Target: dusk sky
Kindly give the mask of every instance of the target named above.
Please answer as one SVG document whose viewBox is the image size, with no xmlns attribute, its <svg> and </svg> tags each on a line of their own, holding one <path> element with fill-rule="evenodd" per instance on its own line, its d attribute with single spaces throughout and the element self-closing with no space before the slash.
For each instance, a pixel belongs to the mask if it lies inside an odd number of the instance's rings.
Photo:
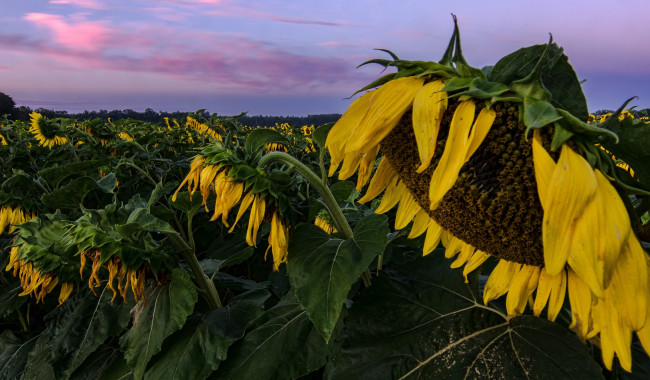
<svg viewBox="0 0 650 380">
<path fill-rule="evenodd" d="M 70 111 L 124 109 L 166 111 L 194 111 L 202 108 L 221 115 L 233 115 L 247 110 L 249 115 L 300 115 L 343 112 L 351 100 L 345 98 L 381 75 L 381 66 L 355 67 L 367 59 L 389 56 L 372 48 L 386 48 L 405 59 L 440 60 L 453 29 L 451 13 L 458 15 L 464 54 L 470 64 L 477 67 L 494 64 L 499 58 L 522 47 L 548 42 L 548 32 L 563 47 L 583 84 L 590 110 L 615 109 L 632 95 L 640 98 L 630 103 L 640 108 L 650 108 L 650 4 L 647 0 L 589 1 L 446 1 L 422 0 L 376 1 L 367 0 L 291 1 L 168 0 L 151 1 L 129 0 L 0 0 L 0 91 L 9 95 L 20 105 Z"/>
</svg>

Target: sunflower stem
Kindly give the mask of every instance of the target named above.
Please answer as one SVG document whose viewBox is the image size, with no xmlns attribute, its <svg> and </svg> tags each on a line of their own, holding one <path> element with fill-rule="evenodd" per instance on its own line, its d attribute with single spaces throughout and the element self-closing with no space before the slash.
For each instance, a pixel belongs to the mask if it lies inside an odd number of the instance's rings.
<svg viewBox="0 0 650 380">
<path fill-rule="evenodd" d="M 176 233 L 167 233 L 166 235 L 175 246 L 180 250 L 194 275 L 196 283 L 208 305 L 212 310 L 223 307 L 222 306 L 221 300 L 214 284 L 206 275 L 201 267 L 195 254 L 191 247 Z"/>
<path fill-rule="evenodd" d="M 331 217 L 336 227 L 343 235 L 347 239 L 353 238 L 353 232 L 349 224 L 345 218 L 339 206 L 330 190 L 324 182 L 319 177 L 300 161 L 288 154 L 280 152 L 270 152 L 263 156 L 258 163 L 260 167 L 266 166 L 269 162 L 276 161 L 291 165 L 306 179 L 315 187 L 320 194 Z"/>
</svg>

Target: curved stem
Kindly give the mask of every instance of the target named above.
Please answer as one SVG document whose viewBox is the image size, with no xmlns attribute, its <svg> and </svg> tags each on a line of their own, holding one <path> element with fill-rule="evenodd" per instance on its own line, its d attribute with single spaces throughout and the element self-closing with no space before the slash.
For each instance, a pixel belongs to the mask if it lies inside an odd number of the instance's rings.
<svg viewBox="0 0 650 380">
<path fill-rule="evenodd" d="M 320 178 L 301 162 L 292 156 L 288 154 L 280 152 L 272 152 L 263 156 L 259 162 L 259 166 L 263 167 L 272 161 L 279 161 L 291 165 L 317 189 L 323 199 L 325 205 L 328 210 L 337 229 L 343 234 L 346 239 L 350 239 L 354 236 L 351 228 L 344 216 L 339 206 L 330 190 Z"/>
<path fill-rule="evenodd" d="M 199 289 L 211 309 L 216 309 L 222 307 L 221 300 L 214 284 L 205 274 L 198 261 L 191 247 L 183 240 L 180 237 L 177 233 L 166 233 L 167 236 L 176 247 L 180 250 L 193 273 Z"/>
</svg>

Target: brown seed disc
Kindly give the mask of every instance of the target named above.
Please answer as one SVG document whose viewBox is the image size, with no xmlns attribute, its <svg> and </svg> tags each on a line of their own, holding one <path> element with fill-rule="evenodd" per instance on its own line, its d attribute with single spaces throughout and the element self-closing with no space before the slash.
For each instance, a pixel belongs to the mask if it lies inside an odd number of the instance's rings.
<svg viewBox="0 0 650 380">
<path fill-rule="evenodd" d="M 437 209 L 428 212 L 431 217 L 450 233 L 478 249 L 502 259 L 530 265 L 544 266 L 541 226 L 543 213 L 537 192 L 532 153 L 532 142 L 524 139 L 525 126 L 519 122 L 519 110 L 516 104 L 498 103 L 493 105 L 497 116 L 490 131 L 479 148 L 462 168 L 455 184 L 446 194 Z M 414 172 L 420 163 L 412 127 L 412 112 L 406 113 L 395 128 L 381 143 L 382 151 L 422 208 L 429 210 L 429 186 L 433 171 L 442 156 L 452 117 L 459 101 L 450 99 L 448 108 L 443 118 L 434 156 L 430 167 L 421 174 Z M 543 138 L 544 146 L 548 146 L 551 140 L 550 129 L 544 128 Z M 477 114 L 483 106 L 477 105 Z"/>
</svg>

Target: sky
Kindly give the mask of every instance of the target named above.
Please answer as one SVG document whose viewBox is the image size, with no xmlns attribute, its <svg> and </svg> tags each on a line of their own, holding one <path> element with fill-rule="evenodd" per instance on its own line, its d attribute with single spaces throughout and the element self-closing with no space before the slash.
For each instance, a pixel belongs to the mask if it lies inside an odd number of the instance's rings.
<svg viewBox="0 0 650 380">
<path fill-rule="evenodd" d="M 239 1 L 229 0 L 0 0 L 0 91 L 9 95 L 20 105 L 70 111 L 126 109 L 164 111 L 194 111 L 201 109 L 224 116 L 246 112 L 250 115 L 303 115 L 344 112 L 354 92 L 383 74 L 381 65 L 356 66 L 369 59 L 389 57 L 375 48 L 389 49 L 403 59 L 439 61 L 453 31 L 452 13 L 458 16 L 464 56 L 473 67 L 492 65 L 502 57 L 524 46 L 547 43 L 549 32 L 564 50 L 583 84 L 590 111 L 618 108 L 629 97 L 638 96 L 631 104 L 639 109 L 650 108 L 650 3 L 646 0 L 549 0 L 541 2 L 515 0 L 471 1 L 406 0 L 394 1 L 366 0 Z"/>
</svg>

